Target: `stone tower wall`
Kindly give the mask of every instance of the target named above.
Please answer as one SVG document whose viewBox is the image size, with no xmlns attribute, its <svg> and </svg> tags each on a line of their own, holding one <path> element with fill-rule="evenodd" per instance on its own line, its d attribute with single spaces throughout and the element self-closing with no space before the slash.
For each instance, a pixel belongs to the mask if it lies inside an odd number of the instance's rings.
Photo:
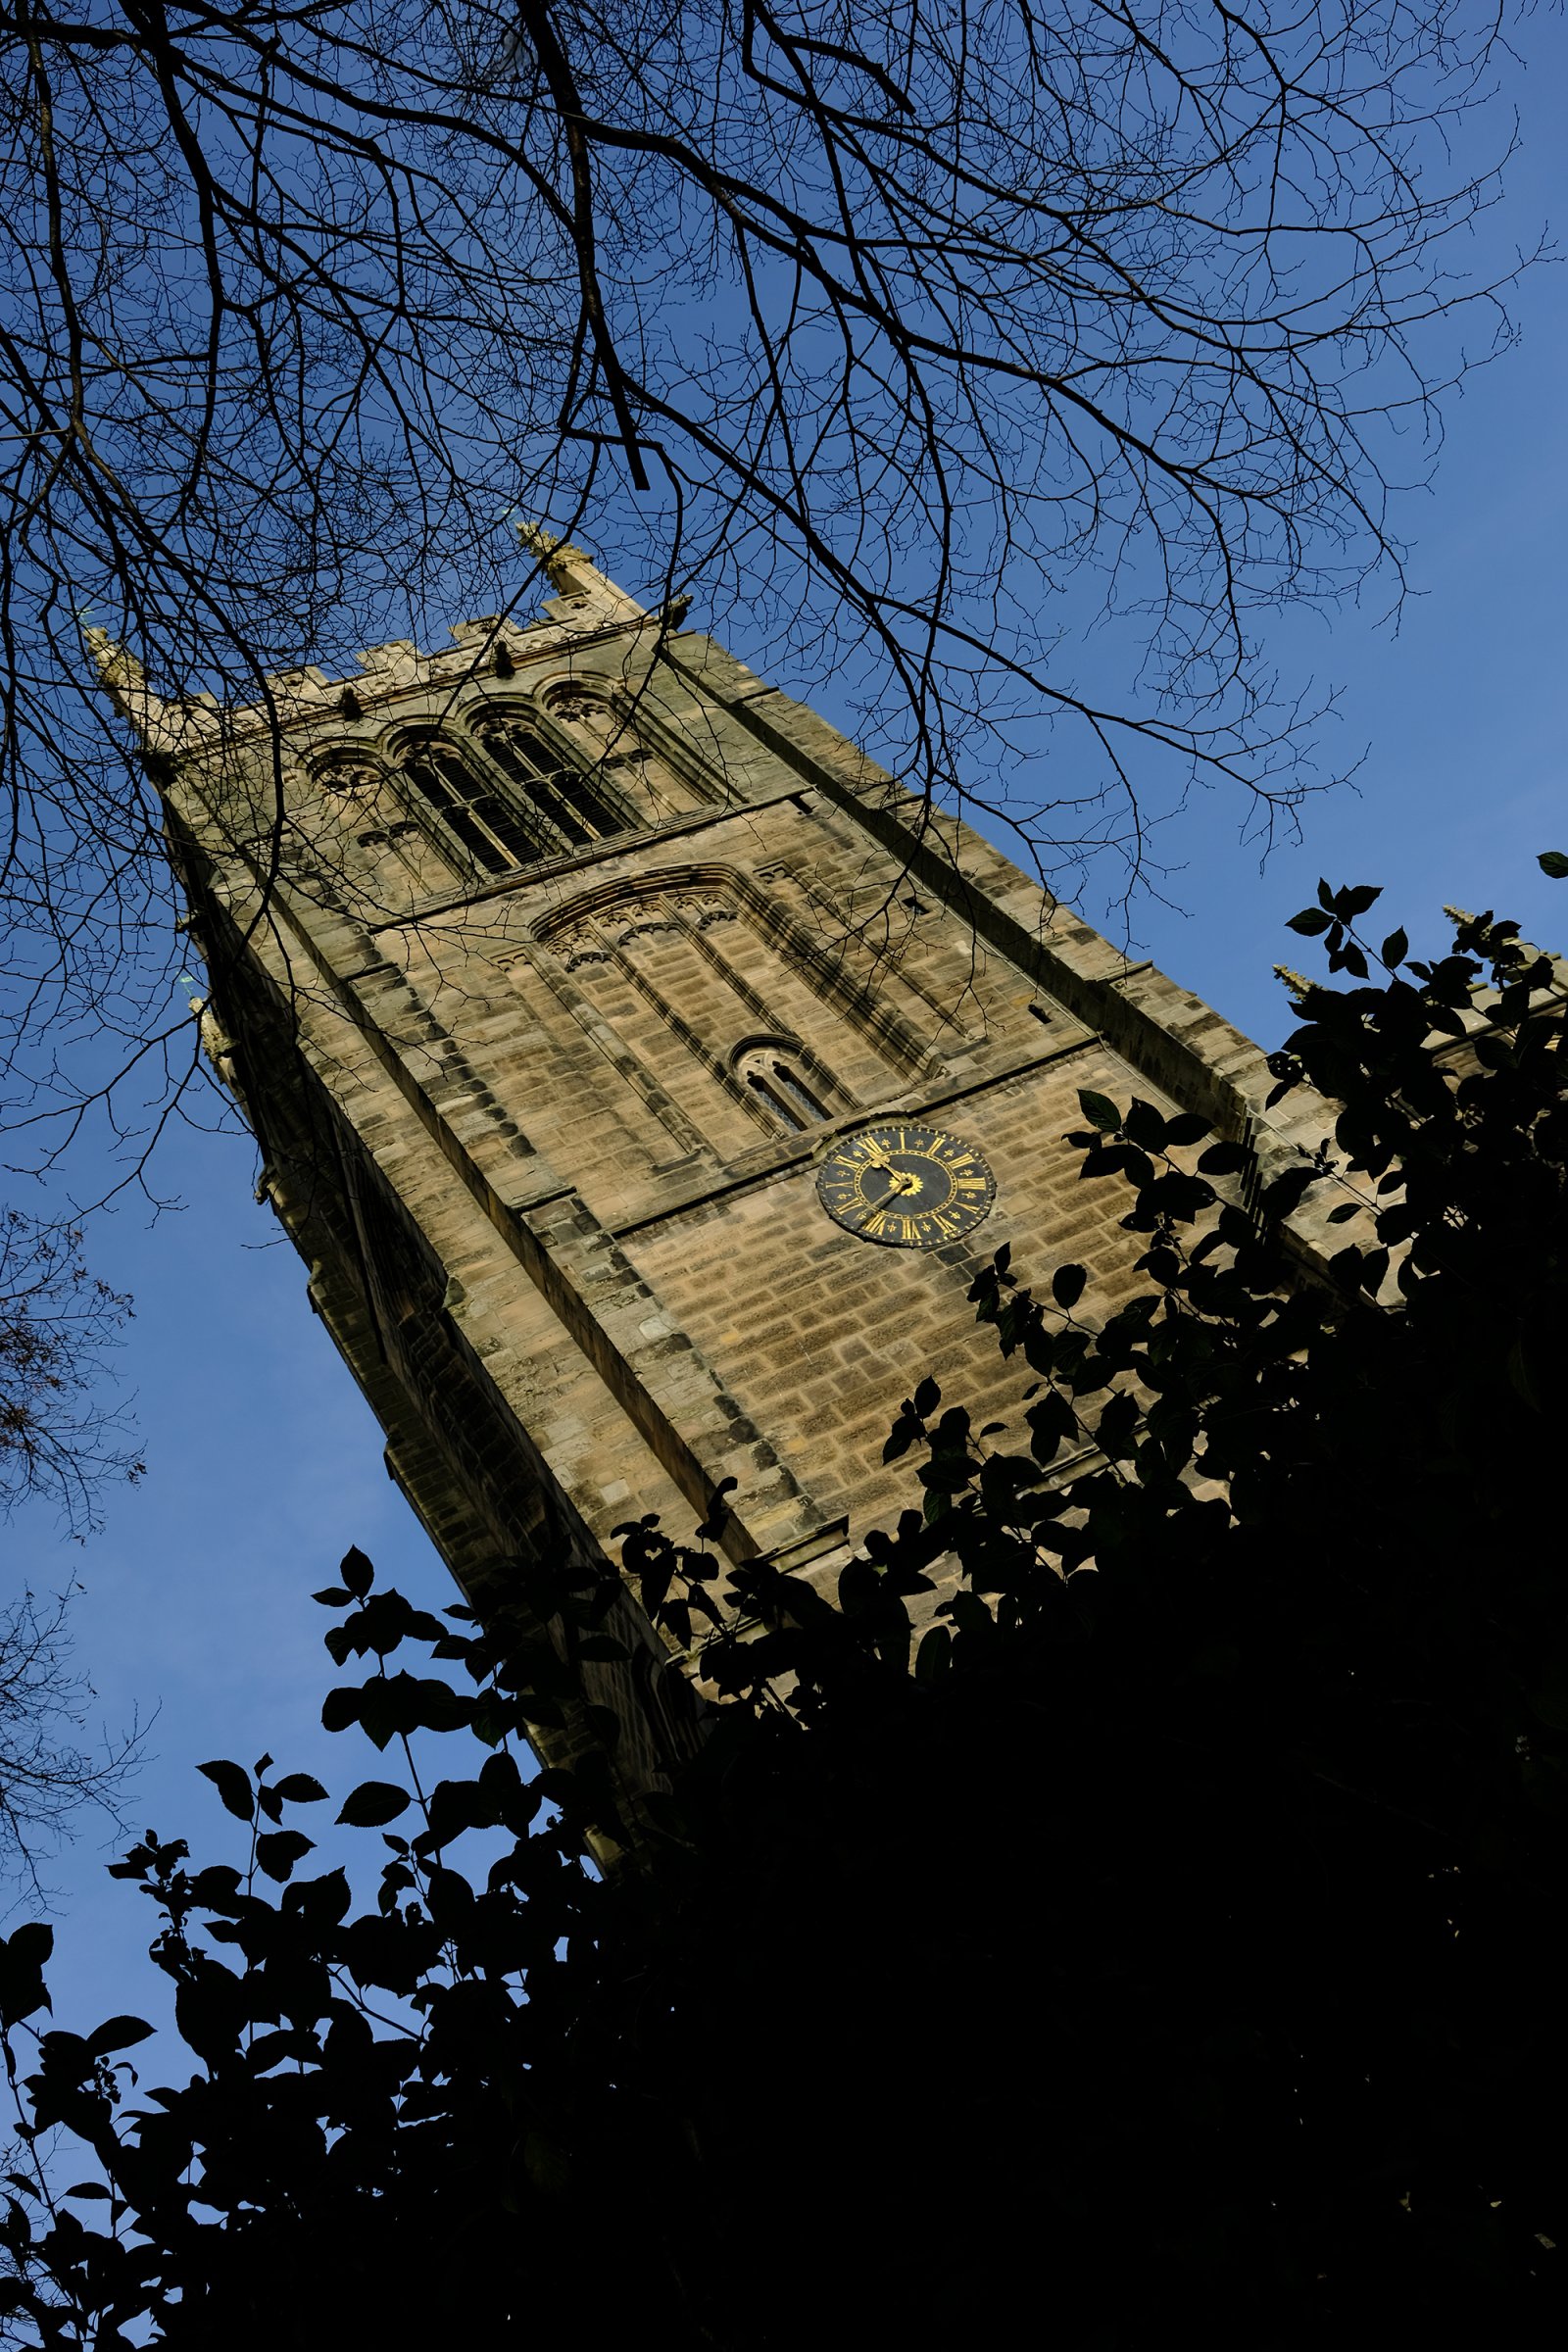
<svg viewBox="0 0 1568 2352">
<path fill-rule="evenodd" d="M 731 1553 L 769 1552 L 825 1581 L 843 1560 L 847 1536 L 908 1502 L 907 1480 L 879 1461 L 886 1425 L 923 1372 L 985 1420 L 1018 1413 L 1018 1383 L 964 1301 L 975 1268 L 1005 1241 L 1028 1279 L 1068 1258 L 1090 1266 L 1099 1309 L 1129 1288 L 1138 1242 L 1120 1229 L 1118 1188 L 1082 1184 L 1064 1132 L 1080 1123 L 1079 1089 L 1200 1111 L 1225 1134 L 1251 1136 L 1264 1174 L 1329 1130 L 1327 1107 L 1308 1102 L 1279 1131 L 1262 1108 L 1270 1082 L 1258 1050 L 1147 963 L 1132 963 L 966 828 L 913 802 L 832 728 L 667 614 L 646 614 L 569 549 L 555 553 L 556 596 L 537 624 L 466 623 L 445 655 L 383 647 L 348 687 L 308 670 L 274 683 L 270 710 L 155 706 L 128 665 L 105 657 L 110 685 L 167 766 L 171 826 L 211 974 L 216 1054 L 257 1131 L 270 1199 L 311 1266 L 311 1295 L 387 1431 L 389 1464 L 466 1589 L 482 1600 L 525 1580 L 530 1557 L 613 1550 L 612 1529 L 652 1511 L 684 1534 L 722 1479 L 734 1480 Z M 898 1119 L 927 1121 L 980 1149 L 996 1177 L 995 1208 L 975 1232 L 928 1250 L 879 1247 L 830 1221 L 815 1186 L 831 1139 Z M 646 1780 L 681 1719 L 654 1695 L 630 1775 Z M 627 1622 L 654 1690 L 659 1652 L 628 1596 Z M 810 1109 L 790 1127 L 752 1070 Z M 551 760 L 578 779 L 575 802 L 548 782 Z M 563 1753 L 593 1734 L 587 1716 L 562 1728 Z M 1303 1221 L 1295 1238 L 1309 1268 L 1320 1227 Z"/>
</svg>

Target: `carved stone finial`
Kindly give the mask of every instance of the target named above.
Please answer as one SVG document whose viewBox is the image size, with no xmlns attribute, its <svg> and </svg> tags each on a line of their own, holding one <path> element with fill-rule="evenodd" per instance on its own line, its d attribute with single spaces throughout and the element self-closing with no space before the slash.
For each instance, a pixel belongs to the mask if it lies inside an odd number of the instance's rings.
<svg viewBox="0 0 1568 2352">
<path fill-rule="evenodd" d="M 126 694 L 143 695 L 147 692 L 144 666 L 122 647 L 114 642 L 103 627 L 88 623 L 82 630 L 83 639 L 104 687 L 118 702 Z"/>
<path fill-rule="evenodd" d="M 622 621 L 643 617 L 644 608 L 617 586 L 596 564 L 584 548 L 555 535 L 533 523 L 518 521 L 515 526 L 520 545 L 541 566 L 560 603 L 547 602 L 543 610 L 552 618 L 575 627 L 597 627 L 608 621 Z"/>
<path fill-rule="evenodd" d="M 591 561 L 585 551 L 551 533 L 539 525 L 519 518 L 515 524 L 516 535 L 523 549 L 540 563 L 553 588 L 560 594 L 571 593 L 575 584 L 571 577 L 572 563 L 587 564 Z"/>
<path fill-rule="evenodd" d="M 548 619 L 584 632 L 612 624 L 645 620 L 647 610 L 603 571 L 584 549 L 544 529 L 538 524 L 519 519 L 514 523 L 521 548 L 539 564 L 556 595 L 542 607 Z"/>
<path fill-rule="evenodd" d="M 537 525 L 519 520 L 515 527 L 521 548 L 538 562 L 557 597 L 576 600 L 581 598 L 610 599 L 617 604 L 628 602 L 598 569 L 587 550 Z"/>
<path fill-rule="evenodd" d="M 104 628 L 89 623 L 82 627 L 83 643 L 116 710 L 135 727 L 147 751 L 172 755 L 185 748 L 192 734 L 211 724 L 207 710 L 166 701 L 149 688 L 143 664 L 123 647 L 114 642 Z"/>
</svg>

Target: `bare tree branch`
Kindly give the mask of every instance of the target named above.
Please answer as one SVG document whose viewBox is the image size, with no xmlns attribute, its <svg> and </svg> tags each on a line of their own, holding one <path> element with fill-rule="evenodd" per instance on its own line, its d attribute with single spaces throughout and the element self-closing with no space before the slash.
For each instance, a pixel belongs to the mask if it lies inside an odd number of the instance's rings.
<svg viewBox="0 0 1568 2352">
<path fill-rule="evenodd" d="M 0 875 L 8 919 L 1 1099 L 21 1161 L 56 1154 L 91 1111 L 136 1165 L 146 1132 L 192 1065 L 174 976 L 161 802 L 119 724 L 81 689 L 83 617 L 134 651 L 157 693 L 267 704 L 273 674 L 312 661 L 342 673 L 358 645 L 428 630 L 453 605 L 509 612 L 529 589 L 503 518 L 517 510 L 567 537 L 587 525 L 613 572 L 742 620 L 748 655 L 851 698 L 870 748 L 917 792 L 991 814 L 1058 888 L 1105 858 L 1128 890 L 1149 876 L 1151 828 L 1201 778 L 1268 828 L 1312 790 L 1313 709 L 1275 687 L 1258 637 L 1271 609 L 1402 585 L 1392 492 L 1431 469 L 1444 390 L 1509 337 L 1497 280 L 1463 278 L 1463 245 L 1495 195 L 1510 133 L 1488 112 L 1503 35 L 1486 0 L 1309 0 L 1299 9 L 1183 0 L 697 0 L 659 10 L 639 0 L 75 0 L 71 7 L 0 4 Z"/>
<path fill-rule="evenodd" d="M 69 1531 L 79 1536 L 95 1524 L 99 1493 L 105 1481 L 142 1473 L 122 1417 L 105 1397 L 106 1355 L 130 1312 L 130 1301 L 91 1275 L 81 1257 L 79 1230 L 0 1211 L 0 1512 L 7 1515 L 22 1502 L 41 1497 L 55 1502 Z"/>
</svg>

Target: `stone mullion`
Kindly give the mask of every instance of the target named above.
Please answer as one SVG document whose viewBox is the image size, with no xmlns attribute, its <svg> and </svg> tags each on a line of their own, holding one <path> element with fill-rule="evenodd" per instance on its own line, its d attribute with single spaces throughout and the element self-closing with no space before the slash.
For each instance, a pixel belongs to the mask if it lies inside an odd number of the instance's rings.
<svg viewBox="0 0 1568 2352">
<path fill-rule="evenodd" d="M 603 747 L 596 747 L 593 760 L 584 759 L 584 747 L 571 736 L 568 721 L 547 706 L 538 707 L 538 724 L 530 714 L 524 722 L 547 749 L 556 753 L 562 771 L 581 774 L 606 801 L 612 811 L 620 817 L 622 831 L 642 830 L 644 814 L 610 772 Z"/>
<path fill-rule="evenodd" d="M 757 1106 L 750 1090 L 739 1084 L 723 1059 L 710 1051 L 691 1027 L 668 1003 L 646 975 L 639 970 L 618 945 L 611 945 L 610 959 L 730 1099 L 742 1106 L 748 1117 L 771 1139 L 775 1131 Z M 680 930 L 683 926 L 672 922 L 669 927 Z"/>
<path fill-rule="evenodd" d="M 675 924 L 730 988 L 739 996 L 769 1035 L 794 1039 L 799 1035 L 793 1025 L 782 1020 L 739 969 L 709 937 L 701 925 L 690 922 L 679 906 L 670 910 Z M 857 1098 L 816 1052 L 808 1039 L 798 1039 L 802 1061 L 838 1096 L 844 1108 L 857 1107 Z"/>
<path fill-rule="evenodd" d="M 381 770 L 381 792 L 402 813 L 401 822 L 412 825 L 437 857 L 448 867 L 459 886 L 496 879 L 486 874 L 471 849 L 448 826 L 433 804 L 410 784 L 400 764 L 394 763 Z M 385 823 L 378 827 L 391 849 L 393 826 Z"/>
<path fill-rule="evenodd" d="M 546 712 L 537 707 L 499 704 L 486 710 L 479 724 L 453 725 L 453 735 L 461 737 L 466 750 L 495 773 L 510 797 L 526 801 L 529 812 L 559 846 L 550 855 L 574 857 L 582 854 L 537 795 L 534 784 L 569 802 L 569 791 L 557 778 L 578 775 L 594 783 L 624 830 L 639 830 L 643 819 L 613 785 L 605 780 L 581 758 L 581 750 Z M 504 739 L 518 771 L 530 769 L 530 761 L 510 741 L 510 726 L 515 723 L 557 759 L 557 769 L 535 775 L 516 774 L 493 747 L 493 737 Z"/>
<path fill-rule="evenodd" d="M 428 812 L 458 844 L 468 870 L 492 881 L 502 878 L 484 871 L 482 861 L 452 821 L 460 813 L 482 835 L 513 871 L 526 871 L 528 864 L 574 854 L 573 846 L 544 808 L 529 796 L 521 807 L 523 796 L 495 760 L 481 758 L 482 763 L 476 766 L 474 742 L 458 742 L 458 730 L 448 730 L 434 745 L 413 748 L 411 758 L 424 757 L 454 798 L 451 811 L 430 800 L 426 805 Z M 520 831 L 533 836 L 531 860 L 519 860 L 514 847 L 503 839 L 482 812 L 481 803 L 488 799 L 508 803 Z M 433 755 L 448 749 L 464 784 L 460 793 L 435 763 Z"/>
<path fill-rule="evenodd" d="M 711 1150 L 612 1022 L 559 966 L 553 951 L 528 946 L 515 960 L 524 960 L 536 971 L 567 1012 L 687 1155 L 712 1155 Z M 607 963 L 612 960 L 608 943 L 604 951 Z"/>
</svg>

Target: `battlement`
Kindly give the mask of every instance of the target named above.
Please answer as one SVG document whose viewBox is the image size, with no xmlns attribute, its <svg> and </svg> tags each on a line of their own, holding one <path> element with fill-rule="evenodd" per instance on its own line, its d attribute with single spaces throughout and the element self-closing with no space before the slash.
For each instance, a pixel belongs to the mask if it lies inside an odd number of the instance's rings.
<svg viewBox="0 0 1568 2352">
<path fill-rule="evenodd" d="M 525 524 L 517 526 L 519 539 L 553 591 L 532 618 L 495 612 L 451 624 L 452 646 L 422 652 L 413 639 L 398 639 L 359 652 L 356 673 L 333 678 L 315 663 L 265 675 L 256 700 L 226 707 L 208 691 L 172 698 L 152 691 L 142 663 L 99 626 L 85 626 L 82 638 L 101 684 L 119 712 L 134 726 L 146 750 L 178 759 L 290 730 L 340 715 L 354 716 L 411 694 L 445 690 L 481 674 L 512 675 L 566 648 L 604 635 L 678 627 L 684 609 L 647 609 L 599 569 L 585 551 Z"/>
</svg>

